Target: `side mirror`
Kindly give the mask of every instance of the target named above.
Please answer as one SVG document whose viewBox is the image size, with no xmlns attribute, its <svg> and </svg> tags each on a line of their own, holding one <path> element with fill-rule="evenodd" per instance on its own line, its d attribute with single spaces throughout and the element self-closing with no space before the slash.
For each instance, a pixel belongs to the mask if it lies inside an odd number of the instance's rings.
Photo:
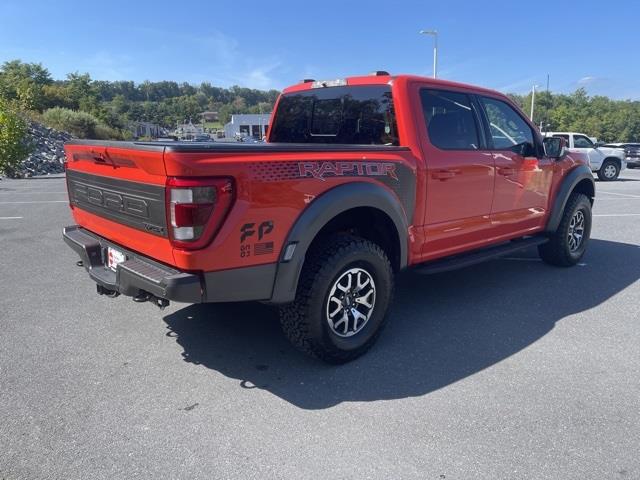
<svg viewBox="0 0 640 480">
<path fill-rule="evenodd" d="M 605 145 L 605 142 L 595 142 L 594 145 L 595 148 L 599 148 Z"/>
<path fill-rule="evenodd" d="M 564 138 L 556 137 L 545 137 L 543 141 L 544 148 L 546 156 L 554 159 L 558 160 L 564 157 L 566 153 L 566 147 L 567 143 Z"/>
<path fill-rule="evenodd" d="M 511 147 L 512 151 L 517 154 L 524 157 L 532 156 L 536 155 L 534 145 L 529 142 L 522 142 Z"/>
</svg>

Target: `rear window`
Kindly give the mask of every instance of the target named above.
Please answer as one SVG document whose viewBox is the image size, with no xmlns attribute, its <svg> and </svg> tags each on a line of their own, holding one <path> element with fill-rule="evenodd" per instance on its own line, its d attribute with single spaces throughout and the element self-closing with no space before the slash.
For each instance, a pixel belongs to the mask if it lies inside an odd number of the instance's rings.
<svg viewBox="0 0 640 480">
<path fill-rule="evenodd" d="M 270 141 L 280 143 L 313 143 L 395 145 L 399 144 L 391 91 L 390 87 L 385 85 L 328 87 L 286 94 L 280 100 L 271 130 Z"/>
</svg>

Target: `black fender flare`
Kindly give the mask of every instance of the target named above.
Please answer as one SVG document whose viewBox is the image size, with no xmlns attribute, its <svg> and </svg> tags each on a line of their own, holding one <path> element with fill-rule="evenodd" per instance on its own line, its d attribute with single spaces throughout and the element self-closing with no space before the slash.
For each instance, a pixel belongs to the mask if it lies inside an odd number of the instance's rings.
<svg viewBox="0 0 640 480">
<path fill-rule="evenodd" d="M 622 167 L 622 160 L 618 157 L 613 156 L 609 156 L 604 159 L 600 168 L 602 168 L 606 162 L 613 162 L 617 164 L 619 169 L 623 168 Z"/>
<path fill-rule="evenodd" d="M 400 269 L 405 268 L 407 264 L 408 250 L 408 222 L 404 211 L 397 197 L 383 186 L 364 182 L 355 182 L 338 186 L 329 190 L 313 200 L 296 221 L 289 233 L 281 251 L 271 299 L 271 303 L 286 303 L 294 300 L 297 288 L 298 281 L 304 262 L 307 250 L 316 236 L 327 223 L 341 213 L 354 208 L 363 207 L 369 207 L 377 209 L 386 214 L 393 222 L 396 228 L 399 240 L 400 250 Z M 295 249 L 292 258 L 286 260 L 287 247 L 295 243 Z"/>
<path fill-rule="evenodd" d="M 552 210 L 545 231 L 549 233 L 556 231 L 560 223 L 568 199 L 571 194 L 579 183 L 586 180 L 591 184 L 592 190 L 595 196 L 595 182 L 590 168 L 585 165 L 580 165 L 566 174 L 559 188 L 554 201 Z"/>
</svg>

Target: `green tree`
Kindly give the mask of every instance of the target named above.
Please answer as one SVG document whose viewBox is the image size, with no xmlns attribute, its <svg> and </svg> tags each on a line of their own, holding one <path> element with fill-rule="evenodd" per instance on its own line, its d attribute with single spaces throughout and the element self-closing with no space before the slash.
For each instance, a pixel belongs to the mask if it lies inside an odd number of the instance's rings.
<svg viewBox="0 0 640 480">
<path fill-rule="evenodd" d="M 0 69 L 0 98 L 11 101 L 15 101 L 21 109 L 42 111 L 46 106 L 46 102 L 44 92 L 44 87 L 51 84 L 52 80 L 49 71 L 39 63 L 24 63 L 19 60 L 12 60 L 4 63 Z"/>
<path fill-rule="evenodd" d="M 30 151 L 30 147 L 27 142 L 27 134 L 28 130 L 26 121 L 20 116 L 12 105 L 5 100 L 0 99 L 0 172 L 10 176 L 14 176 L 15 171 L 22 161 L 26 158 Z"/>
</svg>

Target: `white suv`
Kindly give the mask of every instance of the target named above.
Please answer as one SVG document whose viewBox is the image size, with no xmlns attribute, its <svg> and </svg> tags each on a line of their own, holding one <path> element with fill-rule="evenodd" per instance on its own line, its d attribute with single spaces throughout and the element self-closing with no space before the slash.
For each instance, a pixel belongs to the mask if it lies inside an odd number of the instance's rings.
<svg viewBox="0 0 640 480">
<path fill-rule="evenodd" d="M 624 148 L 613 148 L 600 146 L 584 134 L 572 132 L 547 132 L 542 135 L 564 138 L 567 142 L 568 148 L 587 154 L 590 163 L 590 167 L 593 172 L 596 172 L 600 180 L 607 181 L 616 180 L 622 170 L 626 168 L 625 153 Z"/>
</svg>

